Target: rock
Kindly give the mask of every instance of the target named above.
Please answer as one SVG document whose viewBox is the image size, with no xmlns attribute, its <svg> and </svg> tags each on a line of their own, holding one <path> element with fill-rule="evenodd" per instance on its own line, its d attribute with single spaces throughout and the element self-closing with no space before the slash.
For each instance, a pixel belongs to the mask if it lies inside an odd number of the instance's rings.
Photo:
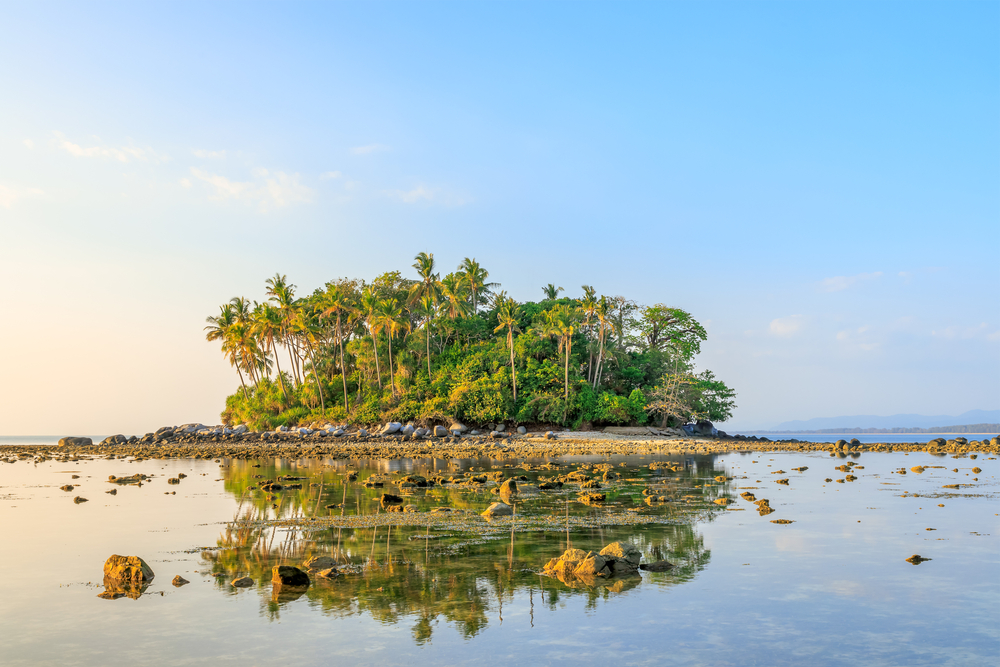
<svg viewBox="0 0 1000 667">
<path fill-rule="evenodd" d="M 433 435 L 436 437 L 446 437 L 451 434 L 448 429 L 440 425 L 434 427 Z"/>
<path fill-rule="evenodd" d="M 338 573 L 335 568 L 328 568 L 330 569 L 325 569 L 318 572 L 317 576 L 324 579 L 332 579 L 338 576 Z"/>
<path fill-rule="evenodd" d="M 412 425 L 409 424 L 401 429 L 400 433 L 405 436 L 411 436 L 414 434 L 415 430 Z"/>
<path fill-rule="evenodd" d="M 481 515 L 487 518 L 490 518 L 506 516 L 512 516 L 513 510 L 511 506 L 502 502 L 495 502 L 490 505 Z"/>
<path fill-rule="evenodd" d="M 518 426 L 517 430 L 518 434 L 519 434 L 523 435 L 527 433 L 527 431 L 526 427 L 522 426 Z"/>
<path fill-rule="evenodd" d="M 610 574 L 610 570 L 604 557 L 600 555 L 589 552 L 585 558 L 581 560 L 573 571 L 573 574 L 578 577 L 585 577 L 606 576 Z"/>
<path fill-rule="evenodd" d="M 513 478 L 509 478 L 502 483 L 499 488 L 499 492 L 502 497 L 510 497 L 516 495 L 518 492 L 518 488 L 516 482 Z"/>
<path fill-rule="evenodd" d="M 69 492 L 73 491 L 75 487 L 72 485 L 67 484 L 60 487 L 60 490 L 64 491 Z"/>
<path fill-rule="evenodd" d="M 117 489 L 113 488 L 106 491 L 105 492 L 105 493 L 113 495 L 116 495 L 117 493 Z"/>
<path fill-rule="evenodd" d="M 713 436 L 717 435 L 717 430 L 711 422 L 707 420 L 699 420 L 694 426 L 694 434 L 702 436 Z"/>
<path fill-rule="evenodd" d="M 644 563 L 639 565 L 639 569 L 646 571 L 657 572 L 667 571 L 673 568 L 673 564 L 665 560 L 663 560 L 650 563 Z"/>
<path fill-rule="evenodd" d="M 155 575 L 152 570 L 144 560 L 136 556 L 128 556 L 112 555 L 106 561 L 103 568 L 105 578 L 124 584 L 139 585 L 151 582 Z"/>
<path fill-rule="evenodd" d="M 615 472 L 609 470 L 604 472 L 602 479 L 605 482 L 610 482 L 619 479 L 619 475 Z"/>
<path fill-rule="evenodd" d="M 249 427 L 244 424 L 240 424 L 232 430 L 233 434 L 240 435 L 249 432 Z"/>
<path fill-rule="evenodd" d="M 555 434 L 551 431 L 547 431 L 545 434 L 545 439 L 556 439 L 556 438 Z"/>
<path fill-rule="evenodd" d="M 451 425 L 448 430 L 452 432 L 456 432 L 456 431 L 460 434 L 465 432 L 465 431 L 469 430 L 467 426 L 462 423 L 458 421 L 454 421 Z"/>
<path fill-rule="evenodd" d="M 309 573 L 313 573 L 332 568 L 336 568 L 337 562 L 332 557 L 326 556 L 314 556 L 306 561 L 303 566 Z"/>
<path fill-rule="evenodd" d="M 302 587 L 309 586 L 310 580 L 307 574 L 298 568 L 291 566 L 279 565 L 272 568 L 272 583 L 292 587 Z"/>
<path fill-rule="evenodd" d="M 180 575 L 176 575 L 171 582 L 174 587 L 180 587 L 189 583 L 191 583 Z"/>
<path fill-rule="evenodd" d="M 93 442 L 91 438 L 87 437 L 64 437 L 59 440 L 58 446 L 62 447 L 67 446 L 71 447 L 88 446 L 92 446 Z"/>
<path fill-rule="evenodd" d="M 932 559 L 923 557 L 917 554 L 915 554 L 904 560 L 918 566 L 921 562 L 933 560 Z"/>
<path fill-rule="evenodd" d="M 780 524 L 784 525 L 793 523 L 795 521 L 784 519 L 774 519 L 776 520 L 771 520 L 771 523 Z"/>
<path fill-rule="evenodd" d="M 243 576 L 233 580 L 229 583 L 232 587 L 241 588 L 249 587 L 254 585 L 254 581 L 251 577 L 247 576 Z"/>
<path fill-rule="evenodd" d="M 497 425 L 496 426 L 493 430 L 497 432 L 497 433 L 501 433 L 505 432 L 506 427 L 505 424 L 501 423 Z"/>
<path fill-rule="evenodd" d="M 602 503 L 606 500 L 606 494 L 602 493 L 591 493 L 587 494 L 581 494 L 578 498 L 579 501 L 584 504 L 591 505 Z"/>
<path fill-rule="evenodd" d="M 89 500 L 85 498 L 80 496 L 76 496 L 73 500 L 74 503 L 79 504 L 86 502 Z"/>
<path fill-rule="evenodd" d="M 642 556 L 638 548 L 630 543 L 624 542 L 613 542 L 602 549 L 600 555 L 605 556 L 609 556 L 626 561 L 636 566 L 640 563 Z"/>
</svg>

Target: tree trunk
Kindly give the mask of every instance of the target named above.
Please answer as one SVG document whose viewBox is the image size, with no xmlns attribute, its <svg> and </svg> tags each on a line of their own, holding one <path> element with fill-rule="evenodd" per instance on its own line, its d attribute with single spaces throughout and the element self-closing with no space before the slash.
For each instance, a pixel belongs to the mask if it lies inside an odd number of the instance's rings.
<svg viewBox="0 0 1000 667">
<path fill-rule="evenodd" d="M 394 397 L 396 394 L 396 390 L 394 376 L 392 353 L 392 348 L 391 341 L 392 337 L 391 332 L 388 335 L 388 346 L 390 370 L 390 379 L 391 387 Z"/>
<path fill-rule="evenodd" d="M 429 328 L 430 320 L 428 319 L 425 323 L 426 345 L 427 358 L 428 372 L 429 383 L 432 383 L 431 366 L 430 354 L 429 341 Z"/>
<path fill-rule="evenodd" d="M 282 392 L 284 397 L 287 405 L 288 400 L 287 391 L 284 383 L 283 378 L 280 367 L 280 363 L 278 359 L 278 355 L 276 349 L 276 345 L 272 336 L 271 341 L 272 352 L 273 352 L 275 356 L 275 362 L 277 370 L 277 374 L 282 388 Z"/>
<path fill-rule="evenodd" d="M 510 350 L 512 377 L 513 395 L 513 399 L 516 405 L 517 386 L 516 388 L 516 374 L 514 353 L 512 335 L 512 331 L 509 327 L 508 339 L 508 343 Z"/>
<path fill-rule="evenodd" d="M 379 364 L 379 357 L 375 335 L 370 326 L 369 329 L 372 334 L 373 348 L 377 373 L 379 389 L 382 390 L 382 383 Z"/>
<path fill-rule="evenodd" d="M 564 385 L 564 409 L 563 424 L 565 424 L 568 411 L 568 367 L 571 350 L 571 338 L 567 336 L 566 347 L 565 372 Z"/>
<path fill-rule="evenodd" d="M 237 369 L 240 379 L 245 399 L 249 400 L 248 399 L 246 384 L 245 384 L 242 372 L 238 363 L 236 365 Z"/>
<path fill-rule="evenodd" d="M 317 368 L 314 355 L 312 351 L 312 346 L 307 341 L 307 349 L 311 363 L 312 363 L 314 376 L 321 404 L 321 409 L 325 417 L 325 403 L 321 384 L 319 380 Z"/>
</svg>

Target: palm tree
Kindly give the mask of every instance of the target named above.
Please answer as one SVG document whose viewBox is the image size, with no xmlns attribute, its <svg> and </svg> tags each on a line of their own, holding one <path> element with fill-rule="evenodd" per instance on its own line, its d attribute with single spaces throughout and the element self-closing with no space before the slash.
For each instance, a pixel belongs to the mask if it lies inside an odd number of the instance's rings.
<svg viewBox="0 0 1000 667">
<path fill-rule="evenodd" d="M 216 317 L 209 316 L 205 319 L 209 326 L 203 327 L 206 332 L 206 340 L 210 342 L 218 340 L 222 341 L 223 352 L 229 351 L 229 340 L 233 327 L 237 322 L 236 312 L 231 302 L 220 307 L 220 315 Z M 247 389 L 240 366 L 237 362 L 237 356 L 230 351 L 229 357 L 231 365 L 236 366 L 245 398 L 248 398 Z"/>
<path fill-rule="evenodd" d="M 396 389 L 393 364 L 392 343 L 393 337 L 400 331 L 408 327 L 409 322 L 408 318 L 404 323 L 403 311 L 396 298 L 384 299 L 379 303 L 378 314 L 379 327 L 386 331 L 388 338 L 390 373 L 391 385 L 394 397 L 396 394 Z"/>
<path fill-rule="evenodd" d="M 447 316 L 451 319 L 455 319 L 463 317 L 469 313 L 469 306 L 468 295 L 465 290 L 465 286 L 460 277 L 455 274 L 450 274 L 441 281 L 441 292 L 444 310 Z"/>
<path fill-rule="evenodd" d="M 565 354 L 564 398 L 564 412 L 563 421 L 565 421 L 568 408 L 568 370 L 572 344 L 572 337 L 575 332 L 577 322 L 580 316 L 577 309 L 567 304 L 561 304 L 545 313 L 545 320 L 538 332 L 542 337 L 557 336 L 559 343 L 559 352 Z"/>
<path fill-rule="evenodd" d="M 490 293 L 490 289 L 497 286 L 497 283 L 488 283 L 489 272 L 481 267 L 479 263 L 474 259 L 466 257 L 462 263 L 458 268 L 457 274 L 464 285 L 468 290 L 472 301 L 472 313 L 477 314 L 478 310 L 479 296 Z"/>
<path fill-rule="evenodd" d="M 593 378 L 593 388 L 596 390 L 599 385 L 603 368 L 604 353 L 606 334 L 608 328 L 613 328 L 611 317 L 612 306 L 606 297 L 602 295 L 595 308 L 594 313 L 598 320 L 599 324 L 599 351 L 596 371 Z"/>
<path fill-rule="evenodd" d="M 550 283 L 542 288 L 543 292 L 545 296 L 546 300 L 554 300 L 558 298 L 558 293 L 565 290 L 561 287 L 556 287 L 554 284 Z"/>
<path fill-rule="evenodd" d="M 282 314 L 278 308 L 266 303 L 258 310 L 253 325 L 254 332 L 271 350 L 274 355 L 278 377 L 286 403 L 288 402 L 287 390 L 284 382 L 276 347 L 276 339 L 280 337 L 285 329 Z"/>
<path fill-rule="evenodd" d="M 266 280 L 267 294 L 279 309 L 282 323 L 280 335 L 289 353 L 290 360 L 292 364 L 293 375 L 296 382 L 300 382 L 297 362 L 298 355 L 294 348 L 292 338 L 288 330 L 288 325 L 294 317 L 295 305 L 294 293 L 295 285 L 288 283 L 286 276 L 277 274 Z"/>
<path fill-rule="evenodd" d="M 496 296 L 498 324 L 493 333 L 497 333 L 506 327 L 507 331 L 506 344 L 510 351 L 513 394 L 513 399 L 516 404 L 517 394 L 516 373 L 513 342 L 513 333 L 520 330 L 518 326 L 518 319 L 521 313 L 520 309 L 515 301 L 507 296 L 504 291 L 499 291 Z"/>
<path fill-rule="evenodd" d="M 430 296 L 436 304 L 440 296 L 440 281 L 439 274 L 434 274 L 435 262 L 433 253 L 420 252 L 415 257 L 415 261 L 412 267 L 417 270 L 421 280 L 410 287 L 408 303 L 418 303 L 424 296 Z"/>
<path fill-rule="evenodd" d="M 343 348 L 342 319 L 351 315 L 355 310 L 350 300 L 349 295 L 342 287 L 332 282 L 326 284 L 327 290 L 322 297 L 321 305 L 323 309 L 320 318 L 336 314 L 336 338 L 339 348 L 341 373 L 343 385 L 345 412 L 349 413 L 345 366 Z"/>
<path fill-rule="evenodd" d="M 415 312 L 424 318 L 424 323 L 426 347 L 428 376 L 429 382 L 433 382 L 431 371 L 431 360 L 429 342 L 430 326 L 436 311 L 436 305 L 434 299 L 428 294 L 422 297 Z"/>
<path fill-rule="evenodd" d="M 379 364 L 379 357 L 376 339 L 377 333 L 381 330 L 377 326 L 377 319 L 379 299 L 370 286 L 363 290 L 358 306 L 359 313 L 366 325 L 368 330 L 371 335 L 379 388 L 382 389 L 382 383 Z"/>
<path fill-rule="evenodd" d="M 583 326 L 592 331 L 592 322 L 597 306 L 596 292 L 592 286 L 583 285 L 584 295 L 580 302 L 580 307 L 583 318 Z M 593 370 L 593 345 L 589 343 L 588 348 L 589 355 L 588 366 L 588 382 L 591 378 Z"/>
<path fill-rule="evenodd" d="M 325 416 L 325 402 L 322 387 L 319 378 L 319 369 L 313 353 L 313 344 L 317 342 L 317 337 L 321 331 L 317 322 L 313 319 L 314 311 L 307 312 L 306 309 L 300 309 L 291 325 L 291 331 L 295 334 L 301 336 L 305 343 L 321 404 L 321 410 Z"/>
</svg>

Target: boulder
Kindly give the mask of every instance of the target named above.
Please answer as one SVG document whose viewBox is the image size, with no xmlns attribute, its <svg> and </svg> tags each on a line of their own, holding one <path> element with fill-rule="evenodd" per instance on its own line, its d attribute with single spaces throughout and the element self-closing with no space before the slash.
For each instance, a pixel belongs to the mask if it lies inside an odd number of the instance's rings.
<svg viewBox="0 0 1000 667">
<path fill-rule="evenodd" d="M 613 542 L 602 549 L 599 555 L 606 556 L 610 556 L 614 558 L 628 562 L 637 567 L 641 561 L 642 555 L 638 548 L 630 543 L 624 542 Z"/>
<path fill-rule="evenodd" d="M 639 565 L 639 569 L 646 571 L 657 572 L 667 571 L 673 568 L 674 565 L 665 560 L 663 560 L 650 563 L 644 563 Z"/>
<path fill-rule="evenodd" d="M 551 431 L 547 431 L 545 434 L 545 439 L 556 439 L 556 438 L 555 434 Z"/>
<path fill-rule="evenodd" d="M 451 434 L 448 429 L 440 425 L 434 426 L 434 433 L 433 433 L 435 437 L 446 437 Z"/>
<path fill-rule="evenodd" d="M 400 433 L 405 436 L 411 436 L 415 433 L 415 429 L 412 424 L 408 424 L 401 429 Z"/>
<path fill-rule="evenodd" d="M 191 583 L 180 575 L 176 575 L 172 581 L 172 585 L 176 587 L 180 587 L 189 583 Z"/>
<path fill-rule="evenodd" d="M 462 423 L 458 421 L 454 421 L 451 425 L 448 430 L 453 432 L 457 431 L 459 434 L 463 433 L 468 430 L 469 430 L 467 426 Z"/>
<path fill-rule="evenodd" d="M 587 577 L 606 576 L 611 573 L 604 556 L 590 552 L 585 558 L 581 560 L 573 571 L 573 574 L 578 577 Z"/>
<path fill-rule="evenodd" d="M 522 426 L 518 426 L 517 430 L 518 434 L 519 434 L 523 435 L 527 433 L 527 431 L 526 427 Z"/>
<path fill-rule="evenodd" d="M 493 430 L 499 433 L 504 433 L 506 428 L 505 424 L 501 423 L 496 425 L 496 426 Z"/>
<path fill-rule="evenodd" d="M 358 436 L 362 437 L 366 437 L 368 436 L 368 432 L 366 429 L 362 428 L 358 430 Z"/>
<path fill-rule="evenodd" d="M 306 561 L 303 566 L 309 573 L 313 573 L 337 567 L 337 562 L 332 557 L 326 556 L 314 556 Z"/>
<path fill-rule="evenodd" d="M 173 436 L 175 432 L 175 427 L 161 427 L 155 431 L 154 436 L 157 439 L 169 437 Z"/>
<path fill-rule="evenodd" d="M 88 437 L 65 437 L 60 439 L 58 443 L 60 447 L 67 446 L 75 447 L 80 446 L 91 446 L 93 443 L 92 439 Z"/>
<path fill-rule="evenodd" d="M 380 432 L 383 435 L 395 434 L 402 429 L 402 424 L 398 422 L 389 422 L 384 426 Z"/>
<path fill-rule="evenodd" d="M 513 478 L 509 478 L 502 483 L 499 488 L 499 495 L 506 501 L 510 498 L 517 495 L 518 489 L 516 482 Z"/>
<path fill-rule="evenodd" d="M 298 568 L 292 566 L 282 565 L 277 565 L 272 568 L 272 583 L 290 587 L 302 587 L 309 586 L 310 580 L 307 574 Z"/>
<path fill-rule="evenodd" d="M 511 506 L 502 502 L 495 502 L 490 505 L 481 515 L 487 518 L 490 518 L 506 516 L 512 516 L 513 510 Z"/>
<path fill-rule="evenodd" d="M 699 420 L 694 426 L 694 434 L 702 436 L 712 436 L 717 435 L 717 431 L 712 423 L 707 420 Z"/>
<path fill-rule="evenodd" d="M 129 556 L 111 555 L 105 563 L 103 570 L 105 579 L 109 579 L 121 583 L 135 586 L 151 582 L 155 575 L 152 570 L 144 560 L 137 556 Z"/>
<path fill-rule="evenodd" d="M 254 581 L 251 577 L 247 576 L 243 576 L 235 579 L 230 582 L 230 585 L 233 587 L 240 588 L 249 587 L 254 585 Z"/>
<path fill-rule="evenodd" d="M 401 497 L 391 494 L 385 493 L 380 496 L 380 505 L 384 508 L 388 505 L 401 505 L 403 501 Z"/>
<path fill-rule="evenodd" d="M 233 434 L 240 435 L 245 433 L 249 431 L 248 426 L 244 424 L 240 424 L 232 430 Z"/>
<path fill-rule="evenodd" d="M 174 431 L 177 433 L 183 435 L 189 435 L 194 433 L 206 427 L 200 423 L 193 423 L 189 424 L 186 424 L 179 427 Z"/>
</svg>

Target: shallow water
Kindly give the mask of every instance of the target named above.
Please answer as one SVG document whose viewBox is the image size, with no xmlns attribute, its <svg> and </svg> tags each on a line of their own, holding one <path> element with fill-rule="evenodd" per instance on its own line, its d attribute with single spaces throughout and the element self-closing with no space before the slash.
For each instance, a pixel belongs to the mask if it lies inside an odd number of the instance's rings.
<svg viewBox="0 0 1000 667">
<path fill-rule="evenodd" d="M 862 443 L 918 443 L 925 444 L 931 440 L 941 437 L 947 440 L 957 437 L 964 437 L 967 441 L 979 440 L 989 440 L 997 435 L 996 433 L 984 434 L 974 434 L 966 433 L 958 434 L 936 433 L 932 434 L 922 433 L 793 433 L 777 433 L 764 431 L 732 431 L 743 435 L 765 437 L 774 441 L 788 441 L 794 439 L 804 442 L 821 443 L 833 443 L 842 439 L 848 441 L 855 439 Z"/>
<path fill-rule="evenodd" d="M 988 665 L 1000 654 L 1000 497 L 997 484 L 1000 462 L 982 454 L 976 460 L 917 453 L 832 457 L 824 451 L 713 456 L 565 457 L 570 464 L 611 461 L 629 479 L 648 479 L 651 472 L 635 468 L 668 458 L 679 471 L 652 477 L 674 501 L 654 510 L 638 503 L 635 491 L 647 483 L 612 483 L 604 509 L 571 502 L 576 490 L 525 495 L 518 506 L 518 520 L 549 528 L 511 534 L 509 519 L 490 524 L 458 513 L 435 523 L 426 509 L 442 506 L 479 512 L 497 498 L 487 491 L 444 487 L 406 490 L 405 502 L 419 508 L 411 526 L 350 527 L 350 523 L 386 521 L 375 499 L 382 492 L 400 493 L 398 484 L 370 490 L 360 485 L 371 473 L 459 474 L 497 469 L 531 478 L 555 472 L 526 471 L 486 460 L 318 461 L 95 460 L 0 463 L 0 556 L 8 571 L 5 601 L 0 607 L 0 665 L 272 664 L 287 661 L 303 664 L 456 664 L 498 660 L 553 664 L 613 660 L 630 664 Z M 614 539 L 634 542 L 647 560 L 668 559 L 675 569 L 575 588 L 538 572 L 568 545 L 563 522 L 576 526 L 567 537 L 573 547 L 597 550 Z M 273 563 L 300 563 L 310 555 L 335 555 L 351 571 L 329 582 L 316 579 L 302 595 L 274 596 L 269 580 Z M 112 553 L 143 556 L 157 576 L 138 599 L 100 600 L 102 563 Z M 279 475 L 304 476 L 303 487 L 267 495 L 246 488 Z M 602 526 L 602 513 L 625 513 L 634 506 L 652 524 Z M 107 477 L 138 472 L 156 476 L 140 487 L 122 485 L 112 497 Z M 775 513 L 761 517 L 738 493 L 745 491 L 770 500 Z M 246 573 L 256 581 L 252 588 L 237 590 L 227 582 Z M 853 460 L 856 480 L 837 483 L 848 474 L 834 469 Z M 734 499 L 728 511 L 706 501 L 718 497 Z M 176 573 L 192 581 L 180 589 L 169 584 Z M 932 559 L 915 566 L 903 560 L 913 553 Z M 892 472 L 926 465 L 923 474 Z M 735 478 L 723 484 L 713 481 L 721 473 Z M 186 473 L 178 486 L 166 480 Z M 346 482 L 353 469 L 360 481 Z"/>
</svg>

